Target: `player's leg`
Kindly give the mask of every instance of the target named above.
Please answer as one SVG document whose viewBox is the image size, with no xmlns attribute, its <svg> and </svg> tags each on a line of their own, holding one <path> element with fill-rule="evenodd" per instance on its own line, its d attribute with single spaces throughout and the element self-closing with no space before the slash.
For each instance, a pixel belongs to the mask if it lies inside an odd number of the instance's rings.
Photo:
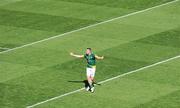
<svg viewBox="0 0 180 108">
<path fill-rule="evenodd" d="M 94 79 L 95 76 L 96 68 L 93 68 L 92 70 L 91 79 L 93 84 L 95 84 L 95 77 Z"/>
<path fill-rule="evenodd" d="M 91 73 L 91 79 L 94 84 L 95 82 L 95 77 L 94 79 L 95 76 L 96 68 L 92 68 Z"/>
<path fill-rule="evenodd" d="M 90 76 L 91 80 L 91 92 L 94 92 L 94 88 L 95 90 L 94 85 L 94 80 L 96 68 L 91 68 L 91 78 Z"/>
<path fill-rule="evenodd" d="M 86 71 L 87 79 L 88 83 L 88 87 L 87 85 L 86 89 L 88 92 L 90 90 L 92 86 L 91 73 L 91 68 L 87 68 Z"/>
<path fill-rule="evenodd" d="M 90 89 L 89 87 L 90 90 L 93 86 L 92 83 L 93 83 L 91 77 L 89 76 L 87 78 Z"/>
</svg>

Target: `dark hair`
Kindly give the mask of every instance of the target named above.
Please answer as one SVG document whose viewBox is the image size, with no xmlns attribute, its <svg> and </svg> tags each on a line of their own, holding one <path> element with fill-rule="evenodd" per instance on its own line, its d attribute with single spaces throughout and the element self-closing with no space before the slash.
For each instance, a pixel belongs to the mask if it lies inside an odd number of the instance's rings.
<svg viewBox="0 0 180 108">
<path fill-rule="evenodd" d="M 87 49 L 91 51 L 91 48 L 87 48 Z"/>
</svg>

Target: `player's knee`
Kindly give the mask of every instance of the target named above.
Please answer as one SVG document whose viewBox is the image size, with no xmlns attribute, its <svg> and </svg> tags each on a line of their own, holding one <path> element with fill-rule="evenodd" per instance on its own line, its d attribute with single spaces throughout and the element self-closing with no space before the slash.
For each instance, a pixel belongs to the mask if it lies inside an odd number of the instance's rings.
<svg viewBox="0 0 180 108">
<path fill-rule="evenodd" d="M 91 77 L 88 76 L 87 79 L 88 81 L 91 80 Z"/>
</svg>

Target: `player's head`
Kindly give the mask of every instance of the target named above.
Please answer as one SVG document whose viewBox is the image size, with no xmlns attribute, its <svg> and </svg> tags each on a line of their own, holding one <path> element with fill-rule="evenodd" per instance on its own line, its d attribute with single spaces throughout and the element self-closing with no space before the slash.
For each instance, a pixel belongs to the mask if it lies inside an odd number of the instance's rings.
<svg viewBox="0 0 180 108">
<path fill-rule="evenodd" d="M 86 50 L 86 54 L 91 54 L 92 51 L 91 48 L 87 48 Z"/>
</svg>

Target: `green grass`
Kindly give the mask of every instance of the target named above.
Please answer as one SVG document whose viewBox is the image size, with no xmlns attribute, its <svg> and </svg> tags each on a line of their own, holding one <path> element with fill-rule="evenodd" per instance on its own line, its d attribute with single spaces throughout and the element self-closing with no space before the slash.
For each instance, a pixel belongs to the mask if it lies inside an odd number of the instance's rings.
<svg viewBox="0 0 180 108">
<path fill-rule="evenodd" d="M 176 29 L 171 30 L 160 33 L 159 34 L 147 37 L 148 38 L 138 40 L 138 42 L 140 42 L 145 43 L 158 45 L 170 47 L 175 47 L 179 48 L 180 46 L 180 28 L 176 28 Z"/>
<path fill-rule="evenodd" d="M 180 9 L 180 2 L 171 4 L 148 11 L 124 18 L 115 20 L 104 24 L 93 27 L 87 29 L 50 40 L 9 52 L 0 54 L 0 108 L 22 108 L 60 95 L 84 87 L 83 83 L 73 83 L 68 81 L 81 81 L 85 79 L 85 70 L 86 62 L 83 60 L 78 60 L 69 56 L 70 51 L 83 54 L 86 47 L 92 47 L 95 53 L 99 55 L 104 55 L 105 59 L 97 62 L 97 68 L 96 79 L 98 82 L 154 63 L 176 56 L 180 54 L 180 17 L 179 13 Z M 171 0 L 143 0 L 129 1 L 119 0 L 115 2 L 114 0 L 95 1 L 91 0 L 19 0 L 15 1 L 7 0 L 3 0 L 0 6 L 0 47 L 14 48 L 23 45 L 53 36 L 113 18 L 170 1 Z M 66 97 L 37 106 L 41 108 L 73 108 L 77 106 L 81 108 L 88 107 L 125 108 L 176 108 L 180 107 L 179 96 L 180 85 L 179 74 L 180 58 L 172 61 L 147 69 L 138 72 L 103 84 L 102 86 L 97 86 L 94 94 L 83 91 L 77 93 Z"/>
<path fill-rule="evenodd" d="M 28 13 L 17 11 L 13 11 L 1 9 L 0 12 L 1 19 L 0 24 L 6 26 L 10 26 L 22 28 L 38 30 L 45 31 L 54 32 L 63 33 L 61 32 L 66 32 L 79 28 L 84 27 L 86 25 L 93 24 L 91 23 L 96 23 L 96 21 L 86 20 L 70 18 L 62 17 L 58 16 L 54 16 L 42 14 Z"/>
<path fill-rule="evenodd" d="M 161 4 L 167 2 L 172 0 L 160 0 L 162 1 L 156 0 L 137 0 L 139 1 L 135 0 L 125 0 L 127 1 L 121 0 L 106 0 L 102 1 L 92 0 L 61 0 L 64 1 L 68 1 L 77 3 L 81 3 L 90 4 L 104 6 L 122 8 L 133 9 L 137 10 L 149 7 L 153 6 L 151 5 L 156 5 Z M 59 0 L 55 0 L 53 1 L 57 1 Z"/>
</svg>

